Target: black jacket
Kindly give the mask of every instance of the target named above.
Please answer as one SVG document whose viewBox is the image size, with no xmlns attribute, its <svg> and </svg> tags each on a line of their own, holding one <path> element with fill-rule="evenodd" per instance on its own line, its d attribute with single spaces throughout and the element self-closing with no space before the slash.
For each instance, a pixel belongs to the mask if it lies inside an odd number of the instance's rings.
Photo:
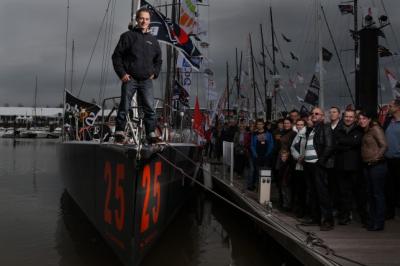
<svg viewBox="0 0 400 266">
<path fill-rule="evenodd" d="M 143 33 L 137 27 L 122 34 L 112 56 L 113 65 L 116 73 L 121 78 L 126 74 L 131 75 L 136 80 L 147 80 L 152 74 L 156 79 L 160 72 L 162 61 L 161 49 L 156 38 L 149 33 Z"/>
<path fill-rule="evenodd" d="M 333 151 L 333 143 L 332 130 L 330 124 L 320 123 L 313 128 L 315 132 L 313 142 L 318 158 L 318 164 L 326 168 L 333 168 L 334 162 L 332 157 Z M 310 133 L 313 129 L 309 129 L 307 132 L 307 138 Z"/>
<path fill-rule="evenodd" d="M 335 133 L 334 137 L 335 167 L 338 170 L 351 171 L 355 171 L 360 169 L 361 159 L 361 147 L 363 132 L 361 128 L 356 125 L 354 125 L 347 133 L 344 125 L 342 123 Z"/>
</svg>

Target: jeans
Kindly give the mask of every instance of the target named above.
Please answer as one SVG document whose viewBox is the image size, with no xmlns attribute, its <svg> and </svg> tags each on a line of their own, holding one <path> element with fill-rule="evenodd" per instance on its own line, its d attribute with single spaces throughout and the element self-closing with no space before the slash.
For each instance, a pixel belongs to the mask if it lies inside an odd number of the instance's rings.
<svg viewBox="0 0 400 266">
<path fill-rule="evenodd" d="M 122 83 L 121 90 L 121 98 L 116 119 L 116 131 L 124 131 L 126 126 L 126 116 L 130 108 L 130 105 L 134 94 L 137 92 L 137 96 L 138 104 L 142 109 L 144 114 L 144 124 L 146 132 L 147 137 L 149 137 L 150 133 L 154 132 L 155 126 L 155 119 L 154 100 L 152 80 L 148 79 L 148 80 L 139 81 L 131 79 L 130 81 Z"/>
<path fill-rule="evenodd" d="M 368 196 L 369 214 L 369 218 L 370 226 L 375 227 L 383 227 L 385 220 L 385 195 L 384 191 L 385 185 L 385 179 L 387 172 L 387 166 L 385 162 L 382 162 L 375 165 L 366 165 L 364 168 L 364 174 L 367 180 L 368 184 Z"/>
<path fill-rule="evenodd" d="M 322 223 L 325 222 L 333 223 L 333 211 L 331 198 L 330 196 L 327 169 L 321 166 L 317 163 L 305 163 L 305 168 L 307 176 L 307 180 L 308 192 L 308 206 L 310 209 L 312 219 L 317 221 L 320 216 L 322 219 Z"/>
</svg>

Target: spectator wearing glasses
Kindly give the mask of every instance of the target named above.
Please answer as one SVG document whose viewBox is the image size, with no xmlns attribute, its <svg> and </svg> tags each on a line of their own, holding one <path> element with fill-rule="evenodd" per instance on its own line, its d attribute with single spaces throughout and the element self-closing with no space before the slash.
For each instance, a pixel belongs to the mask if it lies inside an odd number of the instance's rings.
<svg viewBox="0 0 400 266">
<path fill-rule="evenodd" d="M 331 156 L 333 150 L 332 141 L 332 131 L 329 124 L 324 124 L 324 114 L 322 109 L 316 106 L 312 111 L 312 117 L 313 127 L 307 130 L 307 141 L 305 155 L 305 165 L 307 185 L 308 189 L 307 193 L 308 203 L 308 207 L 311 213 L 311 218 L 303 221 L 303 224 L 320 224 L 320 231 L 326 231 L 334 229 L 334 222 L 331 198 L 329 193 L 327 169 L 333 168 L 333 163 Z"/>
</svg>

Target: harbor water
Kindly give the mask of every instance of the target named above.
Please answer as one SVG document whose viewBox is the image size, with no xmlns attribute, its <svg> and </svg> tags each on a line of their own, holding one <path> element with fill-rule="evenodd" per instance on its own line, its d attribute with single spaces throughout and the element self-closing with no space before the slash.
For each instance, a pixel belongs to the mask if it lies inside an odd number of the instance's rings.
<svg viewBox="0 0 400 266">
<path fill-rule="evenodd" d="M 57 145 L 59 140 L 25 140 L 0 139 L 0 265 L 5 266 L 22 265 L 26 266 L 49 265 L 122 265 L 94 228 L 64 190 L 60 176 L 57 155 Z M 297 261 L 280 246 L 258 231 L 257 227 L 248 218 L 212 196 L 200 192 L 190 199 L 143 261 L 142 265 L 172 265 L 177 266 L 218 265 L 235 265 L 239 266 L 262 265 L 298 265 Z"/>
</svg>

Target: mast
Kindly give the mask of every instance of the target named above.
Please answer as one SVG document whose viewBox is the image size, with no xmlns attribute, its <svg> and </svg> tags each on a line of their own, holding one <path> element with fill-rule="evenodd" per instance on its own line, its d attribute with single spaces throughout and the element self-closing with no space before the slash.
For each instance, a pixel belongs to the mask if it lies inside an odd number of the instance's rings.
<svg viewBox="0 0 400 266">
<path fill-rule="evenodd" d="M 229 81 L 229 64 L 227 60 L 226 62 L 226 81 L 227 97 L 227 102 L 228 118 L 230 115 L 230 98 Z"/>
<path fill-rule="evenodd" d="M 317 8 L 318 24 L 319 28 L 318 26 L 319 31 L 318 34 L 318 42 L 319 62 L 319 80 L 320 84 L 319 95 L 319 106 L 323 111 L 325 106 L 324 97 L 324 77 L 323 68 L 322 39 L 322 17 L 321 13 L 320 8 Z M 321 2 L 321 0 L 319 0 L 318 3 L 319 6 L 322 7 Z"/>
<path fill-rule="evenodd" d="M 236 71 L 236 80 L 237 96 L 237 100 L 239 104 L 240 91 L 239 80 L 239 72 L 238 55 L 238 50 L 239 49 L 235 48 L 235 55 Z"/>
<path fill-rule="evenodd" d="M 37 105 L 37 98 L 38 82 L 38 78 L 36 74 L 35 81 L 35 85 L 34 100 L 34 104 L 33 117 L 33 121 L 36 126 L 36 121 L 37 109 L 36 111 Z"/>
<path fill-rule="evenodd" d="M 274 89 L 274 109 L 273 114 L 274 112 L 274 118 L 278 117 L 277 116 L 277 95 L 276 78 L 277 71 L 276 70 L 276 65 L 275 46 L 275 42 L 274 38 L 275 38 L 274 28 L 272 11 L 272 7 L 270 4 L 270 19 L 271 31 L 272 49 L 272 55 L 273 69 L 274 85 L 273 83 Z"/>
<path fill-rule="evenodd" d="M 74 40 L 72 40 L 72 47 L 71 64 L 71 69 L 70 86 L 70 90 L 72 94 L 73 91 L 73 82 L 74 66 L 74 59 L 75 49 Z"/>
<path fill-rule="evenodd" d="M 359 96 L 359 48 L 359 44 L 358 25 L 358 0 L 354 0 L 353 12 L 354 20 L 354 30 L 353 34 L 354 42 L 354 58 L 355 78 L 355 91 L 356 105 L 360 104 L 358 103 L 357 103 Z"/>
<path fill-rule="evenodd" d="M 250 47 L 251 59 L 251 63 L 252 79 L 252 83 L 254 99 L 254 117 L 256 120 L 257 116 L 257 104 L 256 87 L 255 81 L 254 66 L 254 58 L 252 44 L 251 37 L 251 33 L 249 33 L 249 41 Z"/>
<path fill-rule="evenodd" d="M 264 40 L 263 33 L 262 24 L 260 24 L 261 43 L 262 53 L 262 57 L 263 75 L 263 82 L 265 102 L 265 107 L 264 105 L 265 113 L 265 119 L 268 120 L 270 119 L 270 115 L 268 113 L 268 106 L 269 100 L 268 102 L 267 88 L 267 84 L 268 82 L 266 76 L 266 66 L 265 55 L 264 44 Z"/>
</svg>

